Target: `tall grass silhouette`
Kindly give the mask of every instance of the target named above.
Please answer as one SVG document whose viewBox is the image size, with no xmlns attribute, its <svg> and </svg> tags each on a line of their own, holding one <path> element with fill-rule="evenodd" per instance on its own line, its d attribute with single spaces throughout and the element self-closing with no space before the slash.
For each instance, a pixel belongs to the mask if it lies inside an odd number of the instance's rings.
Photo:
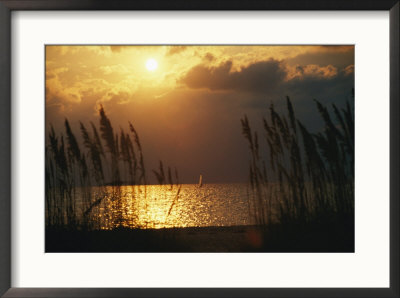
<svg viewBox="0 0 400 298">
<path fill-rule="evenodd" d="M 249 119 L 245 115 L 241 120 L 242 132 L 248 144 L 250 153 L 249 172 L 250 187 L 249 198 L 249 211 L 256 225 L 262 228 L 269 240 L 278 235 L 276 251 L 284 251 L 285 241 L 295 234 L 295 240 L 285 247 L 298 248 L 298 238 L 312 230 L 313 234 L 303 241 L 307 246 L 303 249 L 315 249 L 310 238 L 323 243 L 323 240 L 313 237 L 325 229 L 336 235 L 338 239 L 350 229 L 354 228 L 354 113 L 348 102 L 341 110 L 333 104 L 331 110 L 315 99 L 315 104 L 324 128 L 312 134 L 297 117 L 291 99 L 286 97 L 286 114 L 280 113 L 271 104 L 268 117 L 262 119 L 263 130 L 262 135 L 252 129 Z M 148 207 L 147 192 L 147 176 L 142 145 L 138 133 L 132 123 L 128 122 L 127 129 L 121 128 L 115 131 L 104 109 L 100 105 L 98 127 L 91 121 L 89 127 L 79 121 L 79 134 L 75 134 L 68 120 L 64 120 L 64 132 L 57 135 L 54 128 L 50 126 L 46 142 L 46 164 L 45 168 L 46 188 L 46 228 L 89 231 L 103 229 L 105 220 L 110 228 L 152 228 L 156 224 L 147 219 L 139 221 L 137 213 L 147 214 Z M 160 162 L 158 168 L 150 171 L 164 191 L 164 200 L 168 203 L 163 220 L 167 221 L 179 199 L 181 188 L 177 169 Z M 343 246 L 336 251 L 350 251 L 354 237 L 349 233 Z M 145 199 L 138 205 L 136 201 L 138 197 Z M 134 223 L 126 223 L 128 216 Z M 127 195 L 129 191 L 129 200 L 122 201 Z"/>
<path fill-rule="evenodd" d="M 99 207 L 106 198 L 115 212 L 108 214 L 107 220 L 111 221 L 113 227 L 123 226 L 123 213 L 127 212 L 121 204 L 121 185 L 130 185 L 133 194 L 140 192 L 146 197 L 146 172 L 142 147 L 138 134 L 131 122 L 127 133 L 121 128 L 119 133 L 115 132 L 110 121 L 105 112 L 104 108 L 100 105 L 99 112 L 99 129 L 91 121 L 90 125 L 91 131 L 80 121 L 81 146 L 67 119 L 64 121 L 65 133 L 57 136 L 53 127 L 51 125 L 46 144 L 46 162 L 45 169 L 46 191 L 46 227 L 89 230 L 102 228 L 100 219 L 103 215 Z M 176 189 L 176 194 L 169 209 L 168 215 L 178 199 L 181 186 L 178 179 L 177 171 L 175 168 L 175 180 L 172 176 L 170 166 L 166 176 L 163 169 L 163 164 L 160 160 L 160 171 L 153 170 L 159 183 L 165 185 L 166 190 L 172 191 Z M 129 208 L 134 211 L 135 206 L 134 201 Z"/>
<path fill-rule="evenodd" d="M 311 133 L 296 116 L 291 100 L 287 96 L 286 101 L 287 115 L 279 114 L 271 103 L 269 110 L 269 117 L 262 120 L 267 148 L 261 148 L 258 133 L 253 131 L 246 115 L 241 120 L 242 132 L 248 143 L 250 151 L 249 173 L 251 188 L 249 206 L 251 212 L 257 224 L 266 228 L 276 226 L 293 228 L 301 226 L 314 225 L 331 220 L 333 222 L 343 219 L 354 220 L 354 114 L 348 101 L 345 108 L 339 110 L 334 104 L 332 107 L 336 122 L 332 118 L 327 108 L 315 99 L 315 103 L 324 124 L 324 130 L 316 133 Z"/>
</svg>

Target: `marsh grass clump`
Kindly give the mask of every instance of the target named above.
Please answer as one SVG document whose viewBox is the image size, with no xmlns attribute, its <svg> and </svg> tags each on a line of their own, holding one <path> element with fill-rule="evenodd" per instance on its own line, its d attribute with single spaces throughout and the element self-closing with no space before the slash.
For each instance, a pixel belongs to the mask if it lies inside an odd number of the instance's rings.
<svg viewBox="0 0 400 298">
<path fill-rule="evenodd" d="M 136 193 L 142 193 L 146 199 L 146 186 L 147 182 L 143 151 L 139 136 L 133 125 L 129 122 L 129 130 L 120 129 L 119 133 L 115 132 L 110 121 L 105 112 L 104 108 L 100 105 L 99 114 L 99 129 L 90 121 L 90 130 L 81 122 L 79 123 L 81 143 L 73 131 L 68 120 L 64 122 L 65 132 L 57 136 L 52 125 L 49 132 L 45 150 L 46 158 L 45 172 L 46 190 L 46 227 L 52 228 L 93 230 L 106 228 L 101 224 L 101 220 L 110 223 L 109 226 L 116 227 L 127 225 L 123 221 L 124 215 L 136 208 L 134 197 Z M 169 213 L 179 196 L 180 186 L 176 169 L 175 182 L 172 176 L 170 166 L 165 176 L 161 160 L 159 172 L 155 171 L 160 184 L 166 184 L 168 180 L 170 190 L 177 189 L 175 198 L 171 204 Z M 129 185 L 131 188 L 129 196 L 133 197 L 129 206 L 120 199 L 128 194 L 121 193 L 121 185 Z M 100 207 L 106 200 L 113 212 L 104 212 Z"/>
<path fill-rule="evenodd" d="M 335 105 L 332 106 L 336 122 L 332 118 L 327 108 L 315 99 L 316 106 L 324 124 L 323 132 L 311 133 L 300 120 L 296 118 L 295 112 L 289 97 L 286 98 L 287 115 L 282 115 L 277 112 L 272 104 L 269 109 L 269 117 L 263 119 L 264 132 L 267 148 L 260 148 L 259 139 L 257 132 L 253 132 L 246 115 L 241 121 L 242 132 L 249 145 L 250 155 L 249 175 L 250 179 L 250 195 L 249 208 L 257 224 L 268 229 L 275 226 L 286 227 L 296 230 L 303 226 L 318 225 L 331 219 L 335 226 L 337 221 L 344 220 L 349 222 L 354 221 L 354 117 L 349 102 L 344 109 L 339 110 Z"/>
</svg>

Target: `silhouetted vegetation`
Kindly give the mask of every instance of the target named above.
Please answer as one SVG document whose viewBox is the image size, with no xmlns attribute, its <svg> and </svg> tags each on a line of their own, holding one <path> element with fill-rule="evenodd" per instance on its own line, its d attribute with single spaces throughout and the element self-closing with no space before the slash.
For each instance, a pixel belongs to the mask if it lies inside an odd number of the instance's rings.
<svg viewBox="0 0 400 298">
<path fill-rule="evenodd" d="M 263 226 L 270 238 L 277 234 L 281 234 L 281 239 L 289 239 L 291 235 L 306 233 L 313 230 L 319 234 L 328 233 L 330 229 L 342 228 L 350 234 L 354 233 L 354 114 L 348 102 L 345 108 L 340 110 L 334 105 L 332 106 L 337 124 L 333 120 L 327 108 L 315 99 L 316 105 L 324 124 L 324 130 L 316 133 L 310 133 L 300 120 L 296 118 L 295 112 L 289 97 L 287 97 L 287 116 L 279 114 L 272 104 L 269 109 L 269 117 L 263 119 L 264 132 L 267 148 L 260 148 L 260 142 L 257 132 L 253 132 L 246 115 L 241 121 L 243 134 L 248 142 L 251 155 L 249 171 L 251 187 L 249 206 L 250 211 L 253 215 L 257 224 Z M 322 238 L 313 240 L 322 241 Z M 350 243 L 355 240 L 350 238 Z"/>
<path fill-rule="evenodd" d="M 49 129 L 46 144 L 46 251 L 215 251 L 213 247 L 219 251 L 272 251 L 276 252 L 291 251 L 352 251 L 354 247 L 354 114 L 349 103 L 342 110 L 332 105 L 333 119 L 327 108 L 317 101 L 316 106 L 325 128 L 312 134 L 297 117 L 291 101 L 287 97 L 286 102 L 287 115 L 279 114 L 272 104 L 269 109 L 269 117 L 262 119 L 264 140 L 252 129 L 247 116 L 241 119 L 242 131 L 249 145 L 250 151 L 249 175 L 250 179 L 249 212 L 255 224 L 251 226 L 165 229 L 155 230 L 154 222 L 138 222 L 137 213 L 147 213 L 146 187 L 147 181 L 143 150 L 137 131 L 129 121 L 127 131 L 122 128 L 116 133 L 102 106 L 99 110 L 99 127 L 91 122 L 88 127 L 80 121 L 80 137 L 74 133 L 68 120 L 64 122 L 65 131 L 57 136 L 53 127 Z M 179 198 L 181 191 L 177 169 L 172 168 L 159 161 L 159 167 L 150 171 L 163 189 L 164 200 L 170 204 L 165 211 L 165 220 L 169 217 Z M 138 206 L 136 196 L 144 198 L 144 205 Z"/>
<path fill-rule="evenodd" d="M 128 211 L 122 209 L 127 208 L 134 211 L 135 205 L 134 196 L 130 206 L 121 206 L 121 185 L 130 185 L 132 195 L 139 192 L 146 194 L 146 188 L 147 180 L 142 147 L 138 134 L 133 125 L 129 123 L 129 134 L 121 128 L 119 133 L 114 132 L 112 125 L 102 106 L 99 108 L 99 131 L 92 122 L 90 123 L 91 131 L 80 121 L 80 129 L 83 147 L 79 145 L 78 139 L 73 132 L 67 118 L 65 122 L 65 135 L 57 136 L 52 125 L 46 143 L 46 166 L 45 170 L 46 182 L 46 227 L 89 230 L 96 229 L 102 229 L 100 217 L 106 216 L 112 227 L 124 226 L 122 219 L 122 213 Z M 171 204 L 168 215 L 179 197 L 180 187 L 177 170 L 175 168 L 175 179 L 171 174 L 171 170 L 169 166 L 166 178 L 161 160 L 159 172 L 153 171 L 160 184 L 165 184 L 170 191 L 176 189 L 176 195 Z M 114 212 L 101 213 L 100 206 L 104 200 L 108 200 L 111 208 Z"/>
</svg>

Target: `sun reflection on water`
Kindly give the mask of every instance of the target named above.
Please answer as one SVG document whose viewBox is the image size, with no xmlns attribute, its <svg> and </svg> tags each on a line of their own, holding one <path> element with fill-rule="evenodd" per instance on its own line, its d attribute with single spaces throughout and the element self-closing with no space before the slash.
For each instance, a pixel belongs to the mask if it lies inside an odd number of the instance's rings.
<svg viewBox="0 0 400 298">
<path fill-rule="evenodd" d="M 207 184 L 200 188 L 196 185 L 185 184 L 178 192 L 178 187 L 168 185 L 112 186 L 93 188 L 97 198 L 103 196 L 102 203 L 91 212 L 90 220 L 97 223 L 99 229 L 113 229 L 118 227 L 135 228 L 156 228 L 218 226 L 242 225 L 253 224 L 248 213 L 248 204 L 245 184 Z"/>
</svg>

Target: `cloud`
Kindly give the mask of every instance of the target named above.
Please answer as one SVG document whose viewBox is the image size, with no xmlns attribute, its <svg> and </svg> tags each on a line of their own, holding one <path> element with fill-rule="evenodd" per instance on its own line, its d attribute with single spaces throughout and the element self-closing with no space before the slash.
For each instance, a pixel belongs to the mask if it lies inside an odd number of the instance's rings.
<svg viewBox="0 0 400 298">
<path fill-rule="evenodd" d="M 227 61 L 215 67 L 208 67 L 203 64 L 195 66 L 184 75 L 179 82 L 193 91 L 207 90 L 209 95 L 204 97 L 204 101 L 211 101 L 211 94 L 225 93 L 223 97 L 219 97 L 218 102 L 213 102 L 216 106 L 222 99 L 225 105 L 227 100 L 234 102 L 244 110 L 259 111 L 274 103 L 277 109 L 284 113 L 286 108 L 283 99 L 288 95 L 296 105 L 301 119 L 315 131 L 321 124 L 318 117 L 311 117 L 311 113 L 317 113 L 312 99 L 317 99 L 328 106 L 333 103 L 341 106 L 345 104 L 346 100 L 350 100 L 351 91 L 354 87 L 354 65 L 352 64 L 340 69 L 332 65 L 320 66 L 312 64 L 308 65 L 288 65 L 285 61 L 271 60 L 253 63 L 237 71 L 232 71 L 232 61 Z"/>
<path fill-rule="evenodd" d="M 316 94 L 320 94 L 325 96 L 332 96 L 335 92 L 340 95 L 343 91 L 343 88 L 347 89 L 346 92 L 349 92 L 354 85 L 354 79 L 352 75 L 352 67 L 346 68 L 340 71 L 334 68 L 330 69 L 322 68 L 316 70 L 311 66 L 311 70 L 306 68 L 299 72 L 284 84 L 284 89 L 288 92 L 293 92 L 307 94 L 311 95 Z"/>
<path fill-rule="evenodd" d="M 227 61 L 216 67 L 207 67 L 201 64 L 196 66 L 189 70 L 179 82 L 184 84 L 193 89 L 207 88 L 211 90 L 230 90 L 254 92 L 269 92 L 276 89 L 284 80 L 286 76 L 286 72 L 281 61 L 271 59 L 269 60 L 255 63 L 243 68 L 239 71 L 232 71 L 232 61 Z"/>
<path fill-rule="evenodd" d="M 338 69 L 332 65 L 322 66 L 311 64 L 309 65 L 296 65 L 293 67 L 289 66 L 286 68 L 287 72 L 287 76 L 286 81 L 289 81 L 298 78 L 314 78 L 327 79 L 332 78 L 338 75 Z"/>
<path fill-rule="evenodd" d="M 105 96 L 104 95 L 101 101 L 112 101 L 117 103 L 118 104 L 124 104 L 129 102 L 131 98 L 132 94 L 127 91 L 124 91 L 120 90 L 122 91 L 112 92 L 107 92 Z"/>
<path fill-rule="evenodd" d="M 207 61 L 211 62 L 212 61 L 216 58 L 215 57 L 212 53 L 208 52 L 204 55 L 204 60 Z"/>
<path fill-rule="evenodd" d="M 131 48 L 131 46 L 117 45 L 111 45 L 113 46 L 109 46 L 109 50 L 110 48 L 111 52 L 116 53 L 118 53 L 125 49 L 127 49 Z"/>
<path fill-rule="evenodd" d="M 60 74 L 68 72 L 68 67 L 58 67 L 60 68 L 55 68 L 51 70 L 46 70 L 46 86 L 45 90 L 46 104 L 60 106 L 66 103 L 77 103 L 81 102 L 81 95 L 78 88 L 76 86 L 72 86 L 64 87 L 60 79 Z"/>
<path fill-rule="evenodd" d="M 313 64 L 305 65 L 288 65 L 283 61 L 271 59 L 270 60 L 257 62 L 242 68 L 238 71 L 233 71 L 233 64 L 230 60 L 222 63 L 217 66 L 207 66 L 200 64 L 190 69 L 178 82 L 192 89 L 208 89 L 212 91 L 230 91 L 256 93 L 261 93 L 267 95 L 274 94 L 288 90 L 301 88 L 305 93 L 309 93 L 311 89 L 307 90 L 311 85 L 319 83 L 321 88 L 325 85 L 333 85 L 339 81 L 345 79 L 354 72 L 354 65 L 350 65 L 340 70 L 333 65 L 321 66 Z"/>
<path fill-rule="evenodd" d="M 120 75 L 121 74 L 125 74 L 129 73 L 129 71 L 127 67 L 125 65 L 121 64 L 115 64 L 117 65 L 112 65 L 100 66 L 99 68 L 103 73 L 105 75 L 116 74 Z"/>
<path fill-rule="evenodd" d="M 346 74 L 344 75 L 350 75 L 354 73 L 354 65 L 352 64 L 353 65 L 349 65 L 342 71 Z"/>
<path fill-rule="evenodd" d="M 311 52 L 303 53 L 294 57 L 286 59 L 286 62 L 290 65 L 294 65 L 299 64 L 304 65 L 313 64 L 323 66 L 332 65 L 338 68 L 343 68 L 350 64 L 354 64 L 354 46 L 349 47 L 331 46 L 320 47 L 325 50 L 318 52 Z"/>
<path fill-rule="evenodd" d="M 166 56 L 170 56 L 183 52 L 185 49 L 186 51 L 187 46 L 170 46 L 167 51 Z"/>
</svg>

